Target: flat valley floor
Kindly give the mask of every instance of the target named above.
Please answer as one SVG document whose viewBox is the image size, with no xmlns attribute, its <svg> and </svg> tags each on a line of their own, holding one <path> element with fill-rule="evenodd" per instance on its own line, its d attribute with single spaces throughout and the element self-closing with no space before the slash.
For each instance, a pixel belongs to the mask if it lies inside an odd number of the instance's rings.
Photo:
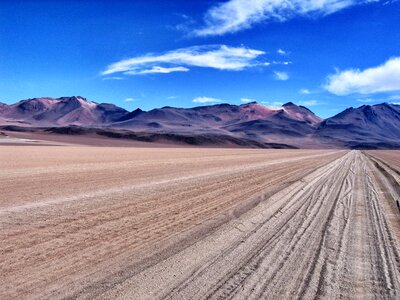
<svg viewBox="0 0 400 300">
<path fill-rule="evenodd" d="M 0 150 L 0 299 L 323 299 L 400 299 L 400 216 L 398 204 L 400 193 L 400 151 L 290 150 L 98 147 L 82 146 L 4 146 Z"/>
</svg>

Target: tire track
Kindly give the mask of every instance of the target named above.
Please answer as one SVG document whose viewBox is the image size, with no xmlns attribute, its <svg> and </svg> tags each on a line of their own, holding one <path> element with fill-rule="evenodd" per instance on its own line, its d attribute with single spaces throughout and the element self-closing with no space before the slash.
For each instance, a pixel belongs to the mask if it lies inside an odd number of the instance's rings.
<svg viewBox="0 0 400 300">
<path fill-rule="evenodd" d="M 147 269 L 110 290 L 99 298 L 182 299 L 326 299 L 353 298 L 377 298 L 394 299 L 400 297 L 400 251 L 394 228 L 388 218 L 388 212 L 384 203 L 389 200 L 377 190 L 384 188 L 374 177 L 382 175 L 379 169 L 360 151 L 353 151 L 331 163 L 322 167 L 261 203 L 256 207 L 238 218 L 224 225 L 215 232 L 180 252 Z"/>
<path fill-rule="evenodd" d="M 315 169 L 343 155 L 345 151 L 270 151 L 209 149 L 201 150 L 165 150 L 107 149 L 100 153 L 91 148 L 54 148 L 42 149 L 52 157 L 49 163 L 47 155 L 38 156 L 39 161 L 31 160 L 26 150 L 10 154 L 10 159 L 0 161 L 7 171 L 1 173 L 0 190 L 2 187 L 0 230 L 0 299 L 49 299 L 85 297 L 92 298 L 195 243 L 213 232 L 222 224 L 239 216 L 270 195 L 296 181 Z M 106 154 L 114 152 L 121 155 L 117 171 L 113 165 L 114 158 Z M 72 156 L 65 162 L 63 153 L 79 155 L 76 159 Z M 28 162 L 22 163 L 13 156 L 18 155 Z M 76 163 L 87 159 L 91 161 L 89 165 Z M 50 166 L 47 174 L 42 164 Z M 57 162 L 57 167 L 52 167 L 52 162 Z M 185 157 L 177 157 L 177 152 Z"/>
</svg>

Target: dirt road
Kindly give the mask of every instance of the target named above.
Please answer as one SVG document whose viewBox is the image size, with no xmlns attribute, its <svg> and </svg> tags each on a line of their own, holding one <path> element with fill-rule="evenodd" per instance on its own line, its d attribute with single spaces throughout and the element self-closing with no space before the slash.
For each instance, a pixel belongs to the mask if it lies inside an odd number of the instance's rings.
<svg viewBox="0 0 400 300">
<path fill-rule="evenodd" d="M 2 147 L 0 165 L 0 299 L 88 298 L 115 299 L 195 299 L 326 298 L 400 298 L 399 213 L 395 204 L 396 181 L 388 180 L 379 161 L 360 152 L 209 149 L 151 149 L 76 147 Z"/>
</svg>

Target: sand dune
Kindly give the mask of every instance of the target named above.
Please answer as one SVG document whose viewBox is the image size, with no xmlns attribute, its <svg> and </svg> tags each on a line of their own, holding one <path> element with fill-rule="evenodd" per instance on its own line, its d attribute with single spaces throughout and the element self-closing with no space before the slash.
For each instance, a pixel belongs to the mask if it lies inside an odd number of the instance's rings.
<svg viewBox="0 0 400 300">
<path fill-rule="evenodd" d="M 60 298 L 143 299 L 297 298 L 378 297 L 395 298 L 400 296 L 399 251 L 399 214 L 394 199 L 398 182 L 389 179 L 381 168 L 389 168 L 371 153 L 336 151 L 289 150 L 110 148 L 84 147 L 4 147 L 0 148 L 0 240 L 0 299 L 56 299 Z M 390 188 L 392 196 L 385 194 Z"/>
</svg>

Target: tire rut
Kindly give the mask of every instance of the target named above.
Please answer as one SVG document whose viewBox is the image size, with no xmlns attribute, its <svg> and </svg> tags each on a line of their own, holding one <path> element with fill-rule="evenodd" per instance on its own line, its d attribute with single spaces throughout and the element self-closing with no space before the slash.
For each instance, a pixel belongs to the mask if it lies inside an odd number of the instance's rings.
<svg viewBox="0 0 400 300">
<path fill-rule="evenodd" d="M 165 288 L 144 297 L 150 299 L 316 299 L 377 298 L 394 299 L 400 296 L 400 280 L 399 247 L 382 203 L 387 200 L 377 190 L 378 182 L 373 178 L 378 170 L 364 154 L 358 151 L 353 151 L 324 166 L 267 199 L 245 214 L 223 226 L 216 232 L 192 246 L 145 271 L 130 282 L 123 283 L 114 290 L 120 295 L 140 288 L 143 278 L 167 281 Z M 167 270 L 178 269 L 182 267 L 181 273 L 171 278 Z M 110 291 L 103 296 L 117 295 Z M 183 266 L 182 261 L 190 264 Z M 146 285 L 153 286 L 147 280 Z"/>
</svg>

